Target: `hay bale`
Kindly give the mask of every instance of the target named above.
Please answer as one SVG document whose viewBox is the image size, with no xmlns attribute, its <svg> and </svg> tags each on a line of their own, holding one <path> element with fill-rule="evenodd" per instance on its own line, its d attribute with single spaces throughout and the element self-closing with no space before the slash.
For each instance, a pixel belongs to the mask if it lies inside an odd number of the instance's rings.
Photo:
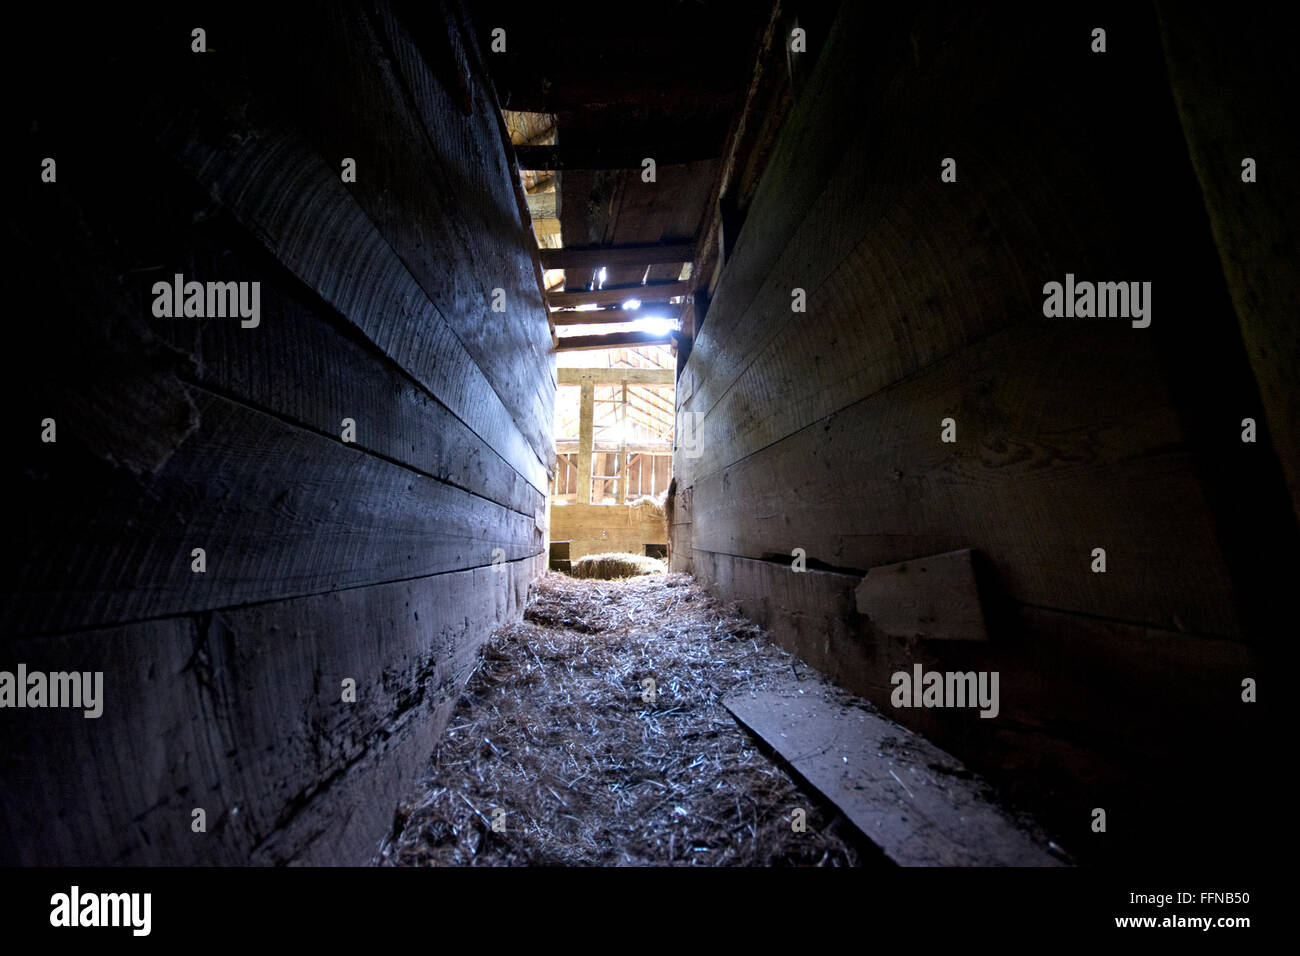
<svg viewBox="0 0 1300 956">
<path fill-rule="evenodd" d="M 609 580 L 651 574 L 661 574 L 667 572 L 663 562 L 657 559 L 630 553 L 610 553 L 584 555 L 573 563 L 571 572 L 574 577 Z"/>
<path fill-rule="evenodd" d="M 666 493 L 662 492 L 654 497 L 648 495 L 639 497 L 629 502 L 630 507 L 645 511 L 662 519 L 666 519 L 665 503 Z"/>
</svg>

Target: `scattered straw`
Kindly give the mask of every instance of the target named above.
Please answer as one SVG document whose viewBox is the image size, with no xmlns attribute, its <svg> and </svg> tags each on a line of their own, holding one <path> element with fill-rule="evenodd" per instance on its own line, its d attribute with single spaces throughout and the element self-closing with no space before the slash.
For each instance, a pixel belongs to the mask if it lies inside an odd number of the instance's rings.
<svg viewBox="0 0 1300 956">
<path fill-rule="evenodd" d="M 548 572 L 535 583 L 524 621 L 499 630 L 487 644 L 433 759 L 432 772 L 420 791 L 397 810 L 393 832 L 380 849 L 380 865 L 854 865 L 860 860 L 851 835 L 842 838 L 838 824 L 767 757 L 720 703 L 727 694 L 788 679 L 793 659 L 766 639 L 760 629 L 707 595 L 687 575 L 674 574 L 615 581 L 578 580 Z M 795 807 L 807 810 L 807 832 L 795 833 L 790 822 Z"/>
</svg>

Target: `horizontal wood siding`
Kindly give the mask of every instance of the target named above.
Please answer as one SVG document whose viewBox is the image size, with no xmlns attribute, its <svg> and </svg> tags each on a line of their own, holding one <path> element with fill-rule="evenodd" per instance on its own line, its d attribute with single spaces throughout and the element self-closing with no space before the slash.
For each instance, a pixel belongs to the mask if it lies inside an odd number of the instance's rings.
<svg viewBox="0 0 1300 956">
<path fill-rule="evenodd" d="M 12 268 L 43 293 L 30 321 L 15 324 L 13 371 L 0 386 L 23 432 L 4 466 L 6 500 L 15 505 L 0 566 L 0 669 L 103 670 L 105 711 L 98 720 L 53 710 L 8 711 L 0 729 L 0 861 L 32 864 L 365 863 L 389 828 L 396 802 L 423 769 L 484 638 L 521 614 L 529 582 L 545 565 L 545 509 L 551 463 L 555 371 L 549 328 L 499 116 L 468 13 L 456 4 L 412 12 L 385 4 L 327 3 L 308 14 L 264 8 L 255 19 L 225 7 L 204 18 L 211 53 L 191 54 L 189 14 L 56 29 L 49 12 L 27 11 L 20 30 L 57 62 L 78 62 L 15 109 L 26 155 L 59 157 L 56 185 L 22 174 L 5 214 Z M 260 323 L 247 329 L 237 317 L 156 317 L 152 284 L 184 280 L 260 283 Z M 57 420 L 57 443 L 39 441 L 43 418 Z M 194 807 L 207 810 L 207 834 L 190 831 Z M 356 183 L 340 179 L 344 157 L 357 160 Z M 356 703 L 342 700 L 343 679 L 356 680 Z M 204 572 L 192 570 L 194 548 L 205 550 Z"/>
<path fill-rule="evenodd" d="M 1222 746 L 1258 727 L 1238 694 L 1258 652 L 1285 632 L 1278 597 L 1296 575 L 1294 525 L 1277 456 L 1265 445 L 1241 442 L 1241 419 L 1262 409 L 1169 85 L 1156 15 L 1145 7 L 1108 11 L 1109 52 L 1090 53 L 1091 19 L 1069 11 L 939 11 L 845 4 L 785 125 L 716 286 L 678 383 L 674 500 L 670 502 L 671 566 L 694 573 L 756 618 L 807 661 L 1020 793 L 1036 790 L 1040 809 L 1077 828 L 1099 787 L 1154 827 L 1151 838 L 1176 849 L 1172 831 L 1143 807 L 1179 802 L 1158 780 L 1176 758 L 1148 760 L 1132 740 L 1168 740 L 1186 721 Z M 988 641 L 887 640 L 857 611 L 852 592 L 871 568 L 972 548 L 989 579 Z M 997 720 L 892 707 L 890 676 L 916 660 L 934 668 L 1002 670 L 1007 712 Z M 1151 282 L 1151 327 L 1135 329 L 1127 319 L 1045 318 L 1043 286 L 1071 274 L 1084 281 Z M 1285 408 L 1268 367 L 1256 357 L 1269 413 Z M 941 181 L 942 160 L 956 159 L 956 182 Z M 1095 548 L 1106 549 L 1106 573 L 1093 573 Z M 1187 771 L 1200 787 L 1210 771 Z M 956 440 L 941 440 L 950 418 Z M 1257 342 L 1278 340 L 1270 326 Z"/>
</svg>

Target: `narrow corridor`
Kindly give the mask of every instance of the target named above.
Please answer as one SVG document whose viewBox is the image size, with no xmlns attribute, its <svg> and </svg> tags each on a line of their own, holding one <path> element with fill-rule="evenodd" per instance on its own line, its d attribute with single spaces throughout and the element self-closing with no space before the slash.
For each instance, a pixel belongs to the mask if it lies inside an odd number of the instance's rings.
<svg viewBox="0 0 1300 956">
<path fill-rule="evenodd" d="M 983 818 L 1016 840 L 1028 821 L 1011 823 L 986 800 L 990 792 L 958 763 L 909 731 L 882 718 L 872 704 L 836 688 L 768 639 L 762 629 L 706 593 L 686 574 L 654 574 L 620 580 L 581 580 L 546 571 L 532 587 L 523 621 L 502 626 L 486 644 L 420 789 L 401 804 L 377 860 L 382 865 L 603 865 L 880 866 L 913 858 L 894 854 L 895 843 L 907 843 L 906 854 L 957 855 Z M 898 807 L 900 841 L 882 840 L 884 854 L 828 800 L 738 722 L 723 701 L 761 700 L 784 694 L 786 699 L 819 701 L 888 729 L 868 761 L 887 784 L 882 791 L 853 784 L 873 814 L 886 818 Z M 831 754 L 832 766 L 847 765 L 838 787 L 849 788 L 848 758 Z M 1048 845 L 1036 833 L 1025 844 Z M 942 832 L 949 822 L 962 833 Z"/>
<path fill-rule="evenodd" d="M 547 571 L 534 585 L 523 621 L 502 627 L 490 638 L 435 754 L 432 774 L 419 793 L 403 803 L 380 861 L 398 865 L 770 865 L 854 865 L 862 859 L 851 827 L 811 803 L 788 774 L 765 755 L 720 702 L 731 691 L 766 688 L 799 665 L 752 624 L 718 604 L 683 574 L 655 575 L 616 581 L 580 580 Z M 807 833 L 792 832 L 791 810 L 808 808 Z"/>
</svg>

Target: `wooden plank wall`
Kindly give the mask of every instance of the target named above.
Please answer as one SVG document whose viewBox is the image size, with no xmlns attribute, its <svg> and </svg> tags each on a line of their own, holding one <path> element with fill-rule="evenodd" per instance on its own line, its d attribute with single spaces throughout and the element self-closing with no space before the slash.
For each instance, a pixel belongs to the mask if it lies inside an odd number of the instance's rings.
<svg viewBox="0 0 1300 956">
<path fill-rule="evenodd" d="M 1238 694 L 1283 631 L 1279 597 L 1295 579 L 1295 526 L 1277 459 L 1267 444 L 1242 444 L 1240 419 L 1262 410 L 1169 89 L 1155 13 L 1138 5 L 1075 13 L 911 10 L 845 4 L 781 135 L 678 383 L 676 493 L 671 511 L 673 569 L 692 570 L 817 666 L 1024 796 L 1082 856 L 1111 858 L 1135 851 L 1141 842 L 1094 840 L 1089 808 L 1108 805 L 1145 829 L 1141 852 L 1188 852 L 1185 784 L 1203 804 L 1231 790 L 1190 754 L 1198 748 L 1253 746 L 1263 720 Z M 991 577 L 990 642 L 907 642 L 879 640 L 855 611 L 852 591 L 870 568 L 968 547 L 985 556 Z M 892 708 L 889 675 L 917 660 L 932 668 L 1003 670 L 1002 715 Z M 1044 319 L 1042 286 L 1069 274 L 1093 281 L 1152 281 L 1153 324 L 1140 330 L 1124 320 Z M 1093 20 L 1106 21 L 1109 52 L 1090 52 Z M 957 182 L 940 181 L 943 158 L 957 159 Z M 1107 550 L 1107 573 L 1092 573 L 1093 548 Z M 955 420 L 956 442 L 940 441 L 943 419 Z M 806 293 L 806 313 L 792 311 L 793 289 Z M 805 552 L 809 572 L 792 570 L 794 549 Z"/>
<path fill-rule="evenodd" d="M 667 530 L 663 515 L 648 505 L 598 505 L 578 503 L 552 504 L 550 533 L 553 541 L 570 541 L 570 557 L 573 561 L 587 554 L 611 552 L 645 554 L 644 544 L 667 544 Z"/>
<path fill-rule="evenodd" d="M 1286 30 L 1262 29 L 1258 18 L 1224 16 L 1209 8 L 1161 2 L 1157 5 L 1172 91 L 1200 185 L 1248 355 L 1259 388 L 1261 413 L 1267 436 L 1282 464 L 1295 513 L 1300 517 L 1300 389 L 1295 388 L 1295 374 L 1300 365 L 1300 328 L 1294 320 L 1297 279 L 1295 237 L 1300 231 L 1300 195 L 1294 175 L 1273 175 L 1275 165 L 1300 151 L 1300 137 L 1293 122 L 1279 122 L 1277 99 L 1271 95 L 1245 95 L 1240 91 L 1269 92 L 1283 88 L 1266 75 L 1293 60 L 1285 45 Z M 1254 181 L 1245 191 L 1240 176 L 1245 159 L 1255 161 Z"/>
<path fill-rule="evenodd" d="M 543 566 L 555 374 L 548 327 L 475 30 L 459 4 L 422 9 L 416 23 L 384 3 L 318 5 L 309 15 L 263 8 L 250 20 L 221 5 L 162 19 L 124 16 L 115 24 L 63 24 L 33 11 L 22 33 L 41 45 L 56 78 L 14 109 L 24 135 L 6 225 L 12 267 L 37 293 L 30 321 L 16 324 L 4 397 L 23 429 L 3 467 L 11 514 L 0 598 L 0 670 L 103 670 L 106 702 L 99 720 L 54 710 L 7 711 L 0 725 L 0 861 L 30 864 L 365 863 L 388 830 L 395 804 L 422 771 L 484 637 L 521 613 L 529 581 Z M 155 318 L 151 285 L 179 273 L 198 281 L 260 282 L 260 324 L 244 329 L 237 318 Z M 44 155 L 58 158 L 55 184 L 29 174 Z M 209 53 L 190 51 L 193 27 L 206 28 Z M 57 443 L 40 442 L 40 421 L 57 420 Z M 207 833 L 191 831 L 192 809 L 206 810 Z M 341 180 L 343 158 L 356 159 L 356 183 Z M 192 571 L 192 548 L 206 550 L 206 572 Z M 343 679 L 356 680 L 356 703 L 342 702 Z M 491 311 L 492 289 L 504 289 L 505 312 Z M 343 441 L 344 418 L 355 422 L 355 441 Z"/>
</svg>

